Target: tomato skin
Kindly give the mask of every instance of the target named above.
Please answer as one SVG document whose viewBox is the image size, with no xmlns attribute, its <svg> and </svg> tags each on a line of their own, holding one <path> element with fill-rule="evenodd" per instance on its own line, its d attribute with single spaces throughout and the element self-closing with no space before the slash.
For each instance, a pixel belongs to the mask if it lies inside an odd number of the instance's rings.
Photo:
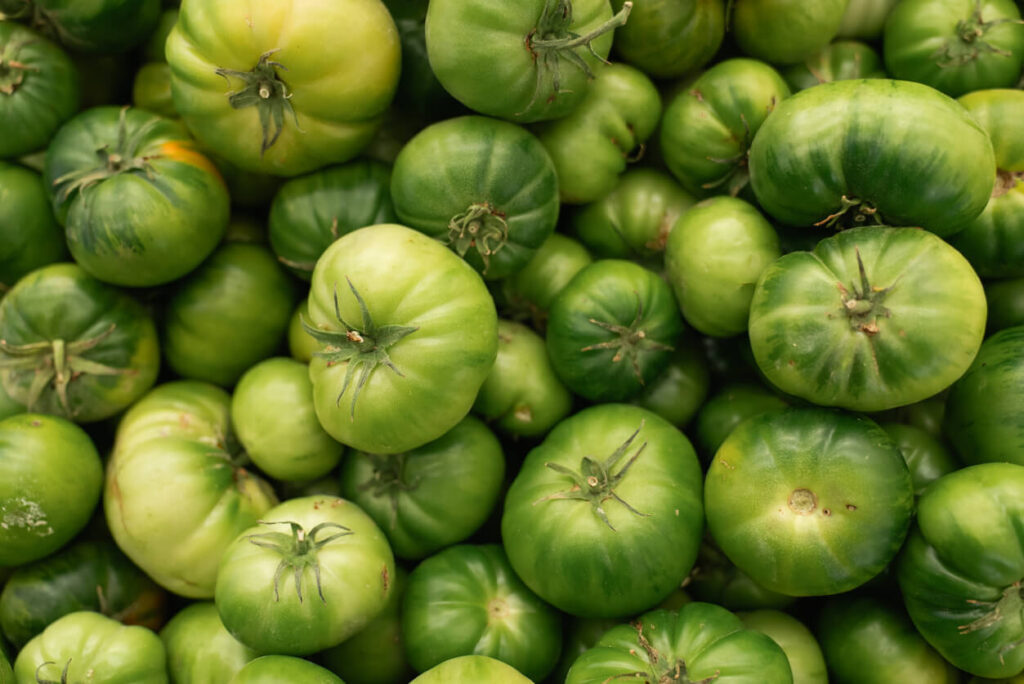
<svg viewBox="0 0 1024 684">
<path fill-rule="evenodd" d="M 782 410 L 789 404 L 782 398 L 761 385 L 745 383 L 732 383 L 723 387 L 713 396 L 701 406 L 696 421 L 695 441 L 703 461 L 709 463 L 718 449 L 735 427 L 748 418 L 771 411 Z"/>
<path fill-rule="evenodd" d="M 244 170 L 290 177 L 354 158 L 370 141 L 395 93 L 400 69 L 400 45 L 397 28 L 381 0 L 343 0 L 326 5 L 303 1 L 241 5 L 203 0 L 186 0 L 166 44 L 166 57 L 171 68 L 174 105 L 192 134 L 207 148 Z M 264 111 L 262 105 L 234 107 L 228 97 L 246 86 L 233 72 L 251 72 L 264 55 L 281 67 L 267 65 L 275 73 L 272 94 Z M 264 128 L 259 110 L 267 112 L 267 122 L 281 114 L 277 124 Z M 336 26 L 349 26 L 350 30 L 338 32 Z"/>
<path fill-rule="evenodd" d="M 756 135 L 750 149 L 750 180 L 758 202 L 767 213 L 783 223 L 801 227 L 833 220 L 833 216 L 844 209 L 843 196 L 850 202 L 862 202 L 834 220 L 853 224 L 879 220 L 889 225 L 920 226 L 944 238 L 963 229 L 981 213 L 992 194 L 995 166 L 992 145 L 984 129 L 950 98 L 922 84 L 884 79 L 841 80 L 808 88 L 781 102 Z"/>
<path fill-rule="evenodd" d="M 328 670 L 305 659 L 286 655 L 265 655 L 252 660 L 240 669 L 231 680 L 229 684 L 276 684 L 287 681 L 308 684 L 345 684 L 342 680 Z"/>
<path fill-rule="evenodd" d="M 813 3 L 807 3 L 800 0 L 739 0 L 733 4 L 733 12 L 730 18 L 730 29 L 737 44 L 744 53 L 767 62 L 785 64 L 798 62 L 827 45 L 838 32 L 848 0 L 819 0 Z"/>
<path fill-rule="evenodd" d="M 943 476 L 958 469 L 962 466 L 939 439 L 920 427 L 898 423 L 880 423 L 881 427 L 885 430 L 897 445 L 904 457 L 910 471 L 915 492 L 918 496 L 933 482 Z"/>
<path fill-rule="evenodd" d="M 687 590 L 692 594 L 695 600 L 716 604 L 733 611 L 775 609 L 784 609 L 794 602 L 794 597 L 768 589 L 758 584 L 746 573 L 734 565 L 714 544 L 712 540 L 705 538 L 700 548 Z"/>
<path fill-rule="evenodd" d="M 0 527 L 0 566 L 17 566 L 43 558 L 64 546 L 86 525 L 99 499 L 103 467 L 93 442 L 80 427 L 63 418 L 24 412 L 0 421 Z"/>
<path fill-rule="evenodd" d="M 721 0 L 685 0 L 681 2 L 666 0 L 655 0 L 635 5 L 626 24 L 616 30 L 613 48 L 624 61 L 659 79 L 682 77 L 710 61 L 720 47 L 725 31 L 725 6 Z M 612 0 L 612 10 L 620 11 L 625 0 Z"/>
<path fill-rule="evenodd" d="M 873 40 L 881 37 L 887 17 L 892 8 L 899 0 L 849 0 L 841 22 L 837 37 L 865 40 Z"/>
<path fill-rule="evenodd" d="M 169 118 L 177 118 L 177 111 L 174 107 L 170 84 L 170 67 L 164 62 L 149 62 L 142 65 L 136 72 L 132 87 L 132 102 L 134 106 Z"/>
<path fill-rule="evenodd" d="M 793 674 L 794 684 L 828 684 L 825 660 L 817 639 L 801 621 L 779 610 L 765 609 L 738 614 L 745 628 L 755 630 L 766 634 L 781 647 L 786 654 Z"/>
<path fill-rule="evenodd" d="M 914 500 L 909 471 L 895 444 L 877 424 L 857 415 L 810 407 L 752 417 L 735 428 L 716 453 L 705 482 L 705 506 L 709 531 L 728 558 L 765 588 L 795 596 L 821 596 L 849 591 L 873 578 L 893 559 L 907 534 Z"/>
<path fill-rule="evenodd" d="M 984 332 L 986 309 L 983 287 L 968 263 L 957 251 L 931 233 L 917 229 L 867 226 L 844 231 L 819 243 L 813 251 L 786 254 L 763 272 L 751 302 L 749 332 L 754 357 L 767 378 L 779 389 L 821 405 L 865 411 L 877 411 L 921 401 L 945 389 L 965 372 L 977 354 Z M 857 263 L 864 263 L 863 276 Z"/>
<path fill-rule="evenodd" d="M 309 364 L 319 347 L 318 342 L 305 331 L 302 325 L 303 318 L 308 320 L 308 300 L 304 297 L 300 301 L 293 312 L 289 322 L 287 336 L 289 352 L 294 359 L 305 364 Z"/>
<path fill-rule="evenodd" d="M 0 684 L 15 684 L 14 675 L 10 662 L 2 647 L 0 649 Z"/>
<path fill-rule="evenodd" d="M 166 650 L 169 674 L 172 682 L 183 684 L 187 682 L 227 682 L 248 662 L 256 658 L 258 654 L 234 638 L 225 628 L 212 601 L 191 603 L 179 611 L 159 633 Z"/>
<path fill-rule="evenodd" d="M 144 41 L 156 27 L 160 14 L 160 0 L 139 0 L 135 2 L 125 2 L 121 0 L 101 0 L 97 2 L 83 3 L 72 0 L 20 0 L 33 24 L 72 51 L 79 53 L 105 55 L 125 52 Z M 19 0 L 9 0 L 4 4 L 18 4 Z"/>
<path fill-rule="evenodd" d="M 863 42 L 851 40 L 837 40 L 798 64 L 791 65 L 782 71 L 782 75 L 794 92 L 826 82 L 867 78 L 887 78 L 880 56 L 873 47 Z"/>
<path fill-rule="evenodd" d="M 704 402 L 708 392 L 710 380 L 706 359 L 699 345 L 694 340 L 687 340 L 678 344 L 665 370 L 638 395 L 631 402 L 656 413 L 681 429 L 688 424 Z"/>
<path fill-rule="evenodd" d="M 493 658 L 481 655 L 467 655 L 450 659 L 421 674 L 408 684 L 470 684 L 474 682 L 487 682 L 491 684 L 531 684 L 532 680 L 528 679 L 511 666 Z"/>
<path fill-rule="evenodd" d="M 985 282 L 985 290 L 988 307 L 987 332 L 991 334 L 1010 327 L 1024 324 L 1024 277 L 1004 280 Z"/>
<path fill-rule="evenodd" d="M 562 611 L 584 617 L 624 617 L 645 610 L 667 597 L 681 582 L 691 568 L 697 552 L 703 520 L 700 501 L 701 473 L 690 443 L 679 430 L 655 414 L 635 406 L 604 404 L 587 408 L 562 421 L 528 456 L 506 495 L 502 523 L 502 537 L 511 565 L 531 590 Z M 559 496 L 573 487 L 573 478 L 545 465 L 550 462 L 573 471 L 580 470 L 582 457 L 605 462 L 636 430 L 640 430 L 610 472 L 615 475 L 640 448 L 644 449 L 613 489 L 620 499 L 604 502 L 607 524 L 589 502 Z"/>
<path fill-rule="evenodd" d="M 521 269 L 501 281 L 499 294 L 503 305 L 503 315 L 519 320 L 527 320 L 538 332 L 543 332 L 546 327 L 549 310 L 554 299 L 577 273 L 592 262 L 593 258 L 587 249 L 577 240 L 557 232 L 551 234 L 537 250 L 529 262 Z"/>
</svg>

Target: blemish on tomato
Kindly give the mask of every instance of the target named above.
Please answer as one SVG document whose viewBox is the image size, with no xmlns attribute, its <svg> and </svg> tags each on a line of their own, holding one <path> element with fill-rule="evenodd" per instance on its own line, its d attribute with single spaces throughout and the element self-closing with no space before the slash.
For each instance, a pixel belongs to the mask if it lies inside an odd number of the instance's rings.
<svg viewBox="0 0 1024 684">
<path fill-rule="evenodd" d="M 857 506 L 856 506 L 852 504 L 847 504 L 845 508 L 849 511 L 853 511 L 857 510 Z"/>
<path fill-rule="evenodd" d="M 383 589 L 384 593 L 387 593 L 390 586 L 390 575 L 386 565 L 382 567 L 381 576 Z"/>
</svg>

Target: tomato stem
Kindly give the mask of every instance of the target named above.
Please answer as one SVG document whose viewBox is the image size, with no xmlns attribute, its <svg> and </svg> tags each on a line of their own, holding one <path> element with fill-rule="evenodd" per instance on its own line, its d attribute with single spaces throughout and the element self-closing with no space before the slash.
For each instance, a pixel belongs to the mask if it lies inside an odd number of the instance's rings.
<svg viewBox="0 0 1024 684">
<path fill-rule="evenodd" d="M 290 114 L 297 129 L 301 131 L 296 114 L 290 101 L 292 95 L 287 85 L 279 76 L 278 69 L 288 71 L 282 64 L 268 58 L 279 50 L 275 49 L 263 53 L 251 71 L 244 71 L 222 68 L 215 70 L 230 84 L 232 78 L 242 81 L 242 88 L 227 94 L 231 108 L 238 109 L 256 106 L 262 132 L 260 152 L 261 157 L 277 141 L 283 130 L 286 114 Z"/>
<path fill-rule="evenodd" d="M 508 239 L 509 227 L 504 213 L 498 211 L 488 202 L 470 204 L 467 210 L 449 219 L 447 242 L 462 258 L 471 247 L 476 249 L 484 264 L 483 275 L 488 272 L 491 255 L 495 254 L 504 247 Z"/>
<path fill-rule="evenodd" d="M 401 492 L 413 491 L 419 484 L 419 479 L 411 480 L 407 479 L 405 469 L 407 462 L 407 455 L 403 453 L 393 454 L 374 454 L 366 453 L 365 455 L 373 465 L 373 475 L 359 486 L 360 491 L 371 490 L 372 495 L 376 497 L 388 496 L 391 510 L 390 521 L 390 529 L 394 530 L 397 524 L 398 498 Z"/>
<path fill-rule="evenodd" d="M 997 25 L 1009 22 L 1020 23 L 1021 21 L 1003 18 L 985 22 L 982 16 L 980 0 L 976 0 L 974 10 L 970 16 L 957 22 L 954 36 L 948 38 L 944 44 L 932 54 L 932 58 L 937 60 L 936 64 L 941 68 L 960 67 L 978 59 L 983 54 L 994 54 L 1005 57 L 1013 56 L 1010 51 L 996 47 L 983 39 L 989 30 Z"/>
<path fill-rule="evenodd" d="M 625 359 L 629 361 L 635 376 L 641 385 L 645 385 L 639 363 L 639 352 L 644 351 L 674 351 L 673 347 L 647 338 L 646 331 L 641 327 L 644 322 L 643 305 L 638 292 L 634 292 L 637 300 L 637 308 L 635 316 L 628 326 L 602 321 L 593 318 L 587 319 L 590 323 L 618 336 L 606 341 L 582 347 L 581 352 L 600 350 L 616 350 L 611 360 L 614 363 L 618 363 Z"/>
<path fill-rule="evenodd" d="M 299 603 L 304 602 L 301 587 L 304 572 L 308 567 L 313 571 L 319 597 L 323 604 L 327 604 L 322 589 L 318 552 L 326 545 L 340 538 L 354 534 L 349 528 L 333 522 L 323 522 L 316 525 L 307 533 L 301 525 L 293 521 L 269 522 L 260 520 L 260 524 L 269 525 L 286 524 L 290 526 L 291 533 L 270 532 L 247 535 L 248 540 L 255 545 L 281 553 L 282 558 L 274 574 L 274 591 L 275 601 L 279 601 L 279 586 L 281 577 L 289 569 L 294 570 L 294 584 Z M 335 528 L 339 531 L 324 539 L 317 539 L 318 533 L 327 528 Z"/>
</svg>

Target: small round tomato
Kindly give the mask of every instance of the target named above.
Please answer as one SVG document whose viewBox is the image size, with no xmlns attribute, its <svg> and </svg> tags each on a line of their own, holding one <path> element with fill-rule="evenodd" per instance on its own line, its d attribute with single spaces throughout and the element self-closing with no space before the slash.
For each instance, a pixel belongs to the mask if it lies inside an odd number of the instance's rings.
<svg viewBox="0 0 1024 684">
<path fill-rule="evenodd" d="M 818 642 L 810 630 L 799 620 L 779 610 L 765 609 L 738 614 L 745 628 L 758 631 L 771 637 L 785 652 L 793 674 L 793 683 L 806 684 L 829 684 L 825 660 Z"/>
<path fill-rule="evenodd" d="M 943 476 L 958 469 L 962 466 L 939 439 L 920 427 L 901 423 L 880 423 L 881 427 L 886 431 L 896 444 L 904 458 L 910 471 L 915 495 L 920 495 L 928 485 Z"/>
<path fill-rule="evenodd" d="M 880 57 L 873 47 L 863 42 L 848 40 L 840 40 L 830 44 L 820 51 L 810 56 L 800 63 L 787 67 L 781 73 L 794 92 L 809 88 L 820 83 L 865 78 L 885 78 L 886 74 Z"/>
<path fill-rule="evenodd" d="M 170 84 L 170 67 L 164 62 L 149 62 L 142 65 L 136 72 L 132 87 L 132 102 L 134 106 L 170 118 L 177 118 L 177 113 L 173 103 Z"/>
<path fill-rule="evenodd" d="M 245 664 L 258 656 L 257 652 L 247 647 L 232 636 L 224 626 L 212 601 L 191 603 L 179 611 L 159 633 L 167 653 L 169 675 L 174 683 L 196 682 L 228 682 Z"/>
<path fill-rule="evenodd" d="M 706 359 L 699 344 L 693 340 L 684 340 L 677 345 L 668 364 L 663 372 L 649 384 L 631 402 L 654 412 L 680 428 L 687 425 L 704 402 L 708 392 L 710 380 Z"/>
<path fill-rule="evenodd" d="M 748 418 L 771 411 L 782 410 L 788 406 L 787 401 L 762 385 L 745 383 L 732 383 L 723 387 L 701 406 L 696 422 L 695 439 L 699 454 L 705 462 L 710 462 L 716 452 L 735 427 Z"/>
<path fill-rule="evenodd" d="M 703 66 L 714 56 L 722 42 L 725 32 L 725 4 L 720 0 L 646 0 L 635 4 L 626 24 L 616 29 L 613 49 L 624 61 L 637 67 L 653 77 L 661 79 L 682 77 Z M 625 0 L 612 0 L 612 9 L 620 11 Z"/>
<path fill-rule="evenodd" d="M 837 37 L 844 38 L 852 38 L 864 40 L 873 40 L 881 37 L 886 19 L 892 8 L 899 0 L 849 0 L 841 22 Z"/>
<path fill-rule="evenodd" d="M 816 0 L 810 3 L 803 0 L 736 0 L 731 4 L 730 30 L 737 44 L 744 53 L 767 62 L 786 64 L 797 62 L 818 51 L 830 42 L 838 33 L 848 0 Z"/>
<path fill-rule="evenodd" d="M 53 215 L 42 179 L 36 172 L 0 160 L 0 223 L 4 228 L 0 237 L 0 295 L 6 292 L 22 277 L 34 269 L 66 258 L 67 252 L 63 232 Z"/>
<path fill-rule="evenodd" d="M 538 249 L 524 267 L 501 281 L 499 294 L 504 315 L 514 319 L 529 321 L 537 331 L 543 332 L 546 327 L 549 310 L 554 299 L 575 275 L 594 260 L 589 252 L 579 241 L 556 232 L 551 234 Z"/>
</svg>

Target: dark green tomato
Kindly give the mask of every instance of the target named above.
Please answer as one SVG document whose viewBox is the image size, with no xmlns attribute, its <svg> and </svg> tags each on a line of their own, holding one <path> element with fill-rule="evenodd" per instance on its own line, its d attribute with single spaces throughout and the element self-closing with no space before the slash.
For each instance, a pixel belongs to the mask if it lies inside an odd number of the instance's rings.
<svg viewBox="0 0 1024 684">
<path fill-rule="evenodd" d="M 697 196 L 726 193 L 736 195 L 748 182 L 747 161 L 749 149 L 754 136 L 779 103 L 790 95 L 789 87 L 778 72 L 767 64 L 753 59 L 736 58 L 717 63 L 706 71 L 690 86 L 670 100 L 661 123 L 660 148 L 666 164 L 685 189 Z"/>
<path fill-rule="evenodd" d="M 874 48 L 865 43 L 852 40 L 838 40 L 807 58 L 802 62 L 788 67 L 782 71 L 783 76 L 794 92 L 812 87 L 821 83 L 843 80 L 870 78 L 885 78 L 886 74 L 879 55 Z"/>
<path fill-rule="evenodd" d="M 465 105 L 483 114 L 525 123 L 563 117 L 579 105 L 586 93 L 593 70 L 608 56 L 612 43 L 612 30 L 626 22 L 628 10 L 622 10 L 613 18 L 608 0 L 527 0 L 515 3 L 495 3 L 490 0 L 431 0 L 426 17 L 426 45 L 431 69 L 448 92 Z"/>
<path fill-rule="evenodd" d="M 364 226 L 392 222 L 396 219 L 389 191 L 391 172 L 386 164 L 369 160 L 361 160 L 320 170 L 285 182 L 274 197 L 268 221 L 270 243 L 279 260 L 294 274 L 306 281 L 310 280 L 315 262 L 327 247 L 341 236 Z"/>
<path fill-rule="evenodd" d="M 227 387 L 233 385 L 248 368 L 273 354 L 284 338 L 296 298 L 295 286 L 268 249 L 262 246 L 236 243 L 223 245 L 199 268 L 182 281 L 165 308 L 163 350 L 170 368 L 183 377 L 211 382 Z"/>
<path fill-rule="evenodd" d="M 0 9 L 10 18 L 27 19 L 34 26 L 73 51 L 89 54 L 107 54 L 124 52 L 144 41 L 156 27 L 160 16 L 160 0 L 101 0 L 85 3 L 74 0 L 1 0 Z"/>
<path fill-rule="evenodd" d="M 165 45 L 167 38 L 178 18 L 179 10 L 175 7 L 168 7 L 161 12 L 156 25 L 145 42 L 141 45 L 141 57 L 144 62 L 165 62 Z M 164 5 L 172 4 L 177 5 L 177 0 L 170 3 L 164 1 Z"/>
<path fill-rule="evenodd" d="M 523 268 L 502 280 L 500 292 L 503 314 L 513 319 L 530 322 L 537 331 L 543 332 L 546 327 L 549 310 L 554 299 L 575 275 L 594 260 L 589 252 L 579 241 L 559 233 L 552 233 L 542 244 Z"/>
<path fill-rule="evenodd" d="M 872 226 L 848 230 L 821 241 L 813 252 L 788 253 L 766 269 L 759 280 L 751 304 L 749 335 L 754 357 L 766 377 L 781 390 L 819 404 L 864 411 L 877 411 L 921 401 L 943 390 L 963 374 L 974 359 L 984 334 L 986 306 L 982 285 L 964 257 L 932 233 L 920 229 Z"/>
<path fill-rule="evenodd" d="M 958 469 L 962 466 L 941 441 L 920 427 L 898 423 L 880 423 L 881 427 L 886 431 L 896 444 L 904 458 L 910 471 L 915 495 L 920 495 L 929 484 L 943 476 Z"/>
<path fill-rule="evenodd" d="M 513 569 L 536 594 L 565 612 L 584 617 L 625 617 L 649 609 L 677 589 L 694 564 L 703 524 L 700 469 L 690 442 L 678 429 L 652 412 L 630 405 L 606 404 L 582 410 L 559 424 L 528 456 L 506 495 L 501 534 Z"/>
<path fill-rule="evenodd" d="M 546 681 L 552 684 L 563 684 L 569 669 L 578 657 L 595 646 L 601 637 L 610 629 L 620 624 L 619 620 L 611 618 L 586 618 L 570 617 L 565 624 L 563 637 L 562 652 L 558 663 Z"/>
<path fill-rule="evenodd" d="M 167 684 L 166 653 L 158 636 L 149 629 L 139 626 L 126 626 L 112 619 L 91 611 L 82 611 L 65 615 L 52 623 L 21 650 L 14 665 L 17 682 L 27 684 L 39 682 L 70 682 L 102 681 L 109 684 Z"/>
<path fill-rule="evenodd" d="M 1003 461 L 1013 462 L 1024 466 L 1024 434 L 1020 427 L 1024 420 L 1024 407 L 1020 400 L 1021 387 L 1024 383 L 1024 326 L 1014 326 L 1003 330 L 986 339 L 976 359 L 967 371 L 953 386 L 947 399 L 943 430 L 962 460 L 968 464 Z"/>
<path fill-rule="evenodd" d="M 516 575 L 499 545 L 459 545 L 447 549 L 425 560 L 411 573 L 402 604 L 402 627 L 405 649 L 410 662 L 417 671 L 423 672 L 453 657 L 472 654 L 489 656 L 505 662 L 533 680 L 543 679 L 556 664 L 561 648 L 561 615 L 530 591 Z"/>
<path fill-rule="evenodd" d="M 696 421 L 695 439 L 699 453 L 706 462 L 710 462 L 717 450 L 737 425 L 749 418 L 771 411 L 782 410 L 788 406 L 787 401 L 762 385 L 733 383 L 722 388 L 702 405 Z"/>
<path fill-rule="evenodd" d="M 747 574 L 734 565 L 714 544 L 711 540 L 705 540 L 701 545 L 694 568 L 685 589 L 697 600 L 717 604 L 731 610 L 783 609 L 793 603 L 794 597 L 764 588 L 758 584 Z"/>
<path fill-rule="evenodd" d="M 397 215 L 407 225 L 446 243 L 489 280 L 499 279 L 521 269 L 554 229 L 559 213 L 558 178 L 551 158 L 539 140 L 520 126 L 479 116 L 467 116 L 438 122 L 421 131 L 403 148 L 395 162 L 391 183 L 391 193 Z"/>
<path fill-rule="evenodd" d="M 0 684 L 16 684 L 14 678 L 13 670 L 7 655 L 1 647 L 0 650 Z"/>
<path fill-rule="evenodd" d="M 328 670 L 305 659 L 286 655 L 265 655 L 250 661 L 231 679 L 229 684 L 278 684 L 282 682 L 302 682 L 302 684 L 345 684 L 341 679 Z"/>
<path fill-rule="evenodd" d="M 134 106 L 166 117 L 174 118 L 178 116 L 171 96 L 170 83 L 170 67 L 164 62 L 149 62 L 142 65 L 135 74 L 132 90 L 132 102 Z"/>
<path fill-rule="evenodd" d="M 583 101 L 568 115 L 557 120 L 539 124 L 533 129 L 553 160 L 557 174 L 559 194 L 563 203 L 580 204 L 596 201 L 613 190 L 619 177 L 627 169 L 627 164 L 636 161 L 642 156 L 645 143 L 654 131 L 661 115 L 661 100 L 657 88 L 646 74 L 626 64 L 608 64 L 599 67 Z"/>
<path fill-rule="evenodd" d="M 0 141 L 0 158 L 14 157 L 44 148 L 62 123 L 74 115 L 78 109 L 80 100 L 79 75 L 68 55 L 59 47 L 36 32 L 11 21 L 1 21 L 0 26 L 0 129 L 6 132 Z M 5 10 L 0 2 L 0 13 Z"/>
<path fill-rule="evenodd" d="M 705 65 L 717 52 L 725 34 L 725 4 L 720 0 L 646 0 L 635 5 L 627 23 L 616 30 L 613 48 L 622 59 L 655 78 L 676 78 L 681 77 Z M 620 11 L 625 0 L 612 0 L 612 10 Z"/>
<path fill-rule="evenodd" d="M 903 0 L 892 9 L 885 23 L 883 52 L 887 70 L 894 78 L 924 83 L 954 97 L 976 90 L 991 88 L 1008 88 L 1017 84 L 1024 61 L 1024 27 L 1019 10 L 1012 0 Z"/>
<path fill-rule="evenodd" d="M 430 669 L 414 679 L 408 684 L 474 684 L 478 682 L 486 682 L 490 684 L 532 684 L 532 680 L 524 676 L 515 669 L 499 660 L 484 655 L 468 655 L 450 659 Z"/>
<path fill-rule="evenodd" d="M 63 232 L 53 216 L 44 185 L 39 174 L 22 167 L 0 161 L 0 225 L 4 226 L 0 234 L 0 297 L 24 275 L 37 268 L 66 258 L 66 249 Z"/>
<path fill-rule="evenodd" d="M 263 217 L 258 217 L 248 213 L 234 212 L 226 229 L 223 241 L 225 243 L 267 244 L 267 230 Z"/>
<path fill-rule="evenodd" d="M 408 583 L 408 572 L 396 565 L 396 573 L 393 579 L 393 588 L 384 609 L 360 631 L 340 644 L 320 652 L 316 657 L 319 663 L 344 679 L 347 684 L 404 684 L 412 678 L 414 673 L 408 661 L 402 638 L 402 622 L 400 614 L 401 600 Z"/>
<path fill-rule="evenodd" d="M 881 37 L 886 19 L 891 9 L 899 0 L 849 0 L 841 22 L 837 37 L 865 40 L 874 40 Z"/>
<path fill-rule="evenodd" d="M 556 373 L 571 391 L 592 401 L 619 401 L 635 396 L 667 367 L 673 350 L 683 334 L 683 323 L 669 285 L 652 271 L 629 261 L 608 259 L 595 262 L 581 270 L 557 296 L 551 306 L 546 335 L 548 352 Z"/>
<path fill-rule="evenodd" d="M 192 270 L 212 251 L 221 238 L 228 221 L 228 193 L 219 173 L 210 161 L 196 150 L 182 124 L 139 109 L 99 107 L 84 111 L 62 127 L 55 136 L 47 152 L 44 175 L 57 217 L 65 227 L 70 250 L 76 261 L 95 278 L 126 286 L 149 286 L 171 282 Z"/>
<path fill-rule="evenodd" d="M 1024 467 L 1011 463 L 988 463 L 964 468 L 941 478 L 925 491 L 918 501 L 917 522 L 897 563 L 897 576 L 907 609 L 919 633 L 954 666 L 975 675 L 994 678 L 1015 676 L 1024 671 L 1024 599 L 1021 588 L 1024 577 Z"/>
<path fill-rule="evenodd" d="M 867 596 L 854 596 L 830 598 L 825 604 L 820 617 L 818 633 L 823 651 L 835 684 L 887 684 L 893 682 L 918 682 L 922 684 L 955 684 L 960 681 L 954 668 L 933 649 L 916 630 L 901 607 Z"/>
<path fill-rule="evenodd" d="M 750 149 L 751 185 L 762 208 L 771 216 L 788 225 L 854 225 L 873 222 L 923 227 L 943 237 L 961 231 L 982 212 L 992 193 L 996 164 L 987 132 L 956 101 L 922 84 L 882 79 L 827 82 L 802 91 L 781 103 L 757 134 Z"/>
<path fill-rule="evenodd" d="M 291 358 L 275 357 L 258 363 L 247 370 L 239 380 L 232 396 L 231 417 L 239 441 L 252 461 L 264 473 L 277 480 L 296 481 L 314 480 L 332 471 L 338 464 L 344 448 L 324 431 L 316 416 L 313 398 L 313 388 L 307 365 Z"/>
<path fill-rule="evenodd" d="M 225 550 L 216 578 L 215 603 L 225 626 L 239 641 L 262 653 L 308 655 L 336 645 L 357 633 L 383 610 L 393 586 L 394 558 L 384 535 L 370 517 L 352 502 L 336 497 L 310 496 L 288 500 L 265 512 L 260 524 L 242 532 Z"/>
<path fill-rule="evenodd" d="M 987 331 L 992 334 L 1006 328 L 1024 324 L 1024 277 L 1006 280 L 985 282 L 985 291 L 988 308 Z"/>
<path fill-rule="evenodd" d="M 572 217 L 573 229 L 583 243 L 599 258 L 621 258 L 641 261 L 661 259 L 669 234 L 677 219 L 695 203 L 695 199 L 668 174 L 654 168 L 633 168 L 623 174 L 614 188 L 602 198 L 583 208 Z"/>
<path fill-rule="evenodd" d="M 683 606 L 678 612 L 661 610 L 648 613 L 629 624 L 623 624 L 609 630 L 594 647 L 578 658 L 567 675 L 566 684 L 601 684 L 620 679 L 652 684 L 677 681 L 693 682 L 706 681 L 734 682 L 738 684 L 791 684 L 794 680 L 785 652 L 767 635 L 744 627 L 739 617 L 723 608 L 712 604 L 696 602 Z"/>
<path fill-rule="evenodd" d="M 678 219 L 669 236 L 665 252 L 666 277 L 673 289 L 685 320 L 698 331 L 706 335 L 727 337 L 746 333 L 754 287 L 762 272 L 780 257 L 779 239 L 775 230 L 754 206 L 741 199 L 732 197 L 718 197 L 701 202 Z"/>
<path fill-rule="evenodd" d="M 733 0 L 729 24 L 730 30 L 737 44 L 744 53 L 767 62 L 783 64 L 796 63 L 825 47 L 837 34 L 848 0 L 816 0 L 810 3 L 803 0 Z"/>
<path fill-rule="evenodd" d="M 78 426 L 62 418 L 24 412 L 0 421 L 0 566 L 17 566 L 43 558 L 64 546 L 87 524 L 99 499 L 103 474 L 99 455 L 88 435 Z"/>
<path fill-rule="evenodd" d="M 57 263 L 38 269 L 21 279 L 0 303 L 0 378 L 7 393 L 30 410 L 58 415 L 82 423 L 98 421 L 119 413 L 146 392 L 155 382 L 159 365 L 159 355 L 156 328 L 149 312 L 127 294 L 92 277 L 74 263 Z"/>
<path fill-rule="evenodd" d="M 728 558 L 765 588 L 795 596 L 821 596 L 849 591 L 873 578 L 894 558 L 908 530 L 914 499 L 910 473 L 896 445 L 880 427 L 869 419 L 841 412 L 815 408 L 763 414 L 741 423 L 718 449 L 705 481 L 705 504 L 709 531 Z"/>
<path fill-rule="evenodd" d="M 8 580 L 0 594 L 0 629 L 11 644 L 19 649 L 57 618 L 76 611 L 89 610 L 100 612 L 125 624 L 137 624 L 155 630 L 160 628 L 166 617 L 166 594 L 111 543 L 106 541 L 81 541 L 35 563 L 20 567 Z"/>
<path fill-rule="evenodd" d="M 258 654 L 234 638 L 223 625 L 213 602 L 208 601 L 190 604 L 178 612 L 159 633 L 165 647 L 171 684 L 187 684 L 205 682 L 227 682 L 248 662 L 256 658 Z"/>
<path fill-rule="evenodd" d="M 441 437 L 405 453 L 382 455 L 353 452 L 346 457 L 341 468 L 341 495 L 359 505 L 374 519 L 387 536 L 396 556 L 408 559 L 423 558 L 440 549 L 468 538 L 485 522 L 497 503 L 504 479 L 505 461 L 501 446 L 491 431 L 478 419 L 468 416 Z"/>
<path fill-rule="evenodd" d="M 988 204 L 980 216 L 950 241 L 969 260 L 981 278 L 1007 278 L 1024 276 L 1024 197 L 1024 122 L 1018 113 L 1024 108 L 1024 92 L 1019 90 L 1000 89 L 971 92 L 958 100 L 988 133 L 993 145 L 997 165 L 994 190 Z"/>
<path fill-rule="evenodd" d="M 632 402 L 654 412 L 680 428 L 688 424 L 704 402 L 708 392 L 710 380 L 706 359 L 700 346 L 695 340 L 688 339 L 680 342 L 673 353 L 668 365 Z"/>
<path fill-rule="evenodd" d="M 0 420 L 25 411 L 25 407 L 10 397 L 3 388 L 2 384 L 0 384 Z"/>
<path fill-rule="evenodd" d="M 498 353 L 491 371 L 481 387 L 472 409 L 502 432 L 516 436 L 535 437 L 543 435 L 554 425 L 568 415 L 572 408 L 572 396 L 558 378 L 549 359 L 544 339 L 526 325 L 506 320 L 498 319 Z"/>
<path fill-rule="evenodd" d="M 768 609 L 738 614 L 745 628 L 761 632 L 772 638 L 785 652 L 792 671 L 794 684 L 828 684 L 825 660 L 818 642 L 812 633 L 803 623 L 786 613 Z"/>
<path fill-rule="evenodd" d="M 754 359 L 747 336 L 739 336 L 728 338 L 716 338 L 708 336 L 700 336 L 712 378 L 712 383 L 717 386 L 733 383 L 755 383 L 763 381 L 763 376 L 760 372 Z"/>
</svg>

